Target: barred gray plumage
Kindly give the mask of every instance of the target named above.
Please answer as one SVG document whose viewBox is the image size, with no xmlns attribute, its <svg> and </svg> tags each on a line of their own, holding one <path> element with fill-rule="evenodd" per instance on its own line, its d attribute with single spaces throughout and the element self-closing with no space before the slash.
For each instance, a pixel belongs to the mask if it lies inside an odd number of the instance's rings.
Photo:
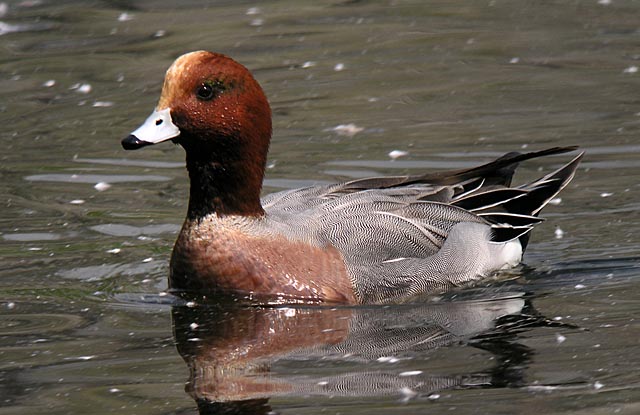
<svg viewBox="0 0 640 415">
<path fill-rule="evenodd" d="M 583 153 L 557 170 L 537 180 L 515 187 L 510 187 L 513 174 L 518 163 L 528 159 L 575 150 L 575 147 L 558 147 L 540 151 L 522 154 L 510 153 L 490 163 L 469 169 L 414 176 L 375 177 L 336 184 L 289 190 L 268 195 L 262 201 L 269 221 L 263 221 L 264 227 L 258 232 L 287 234 L 296 239 L 319 246 L 333 246 L 342 253 L 359 301 L 368 303 L 394 301 L 418 294 L 442 291 L 486 276 L 502 268 L 514 266 L 518 263 L 527 244 L 529 231 L 544 219 L 537 217 L 541 209 L 566 186 L 573 177 Z"/>
</svg>

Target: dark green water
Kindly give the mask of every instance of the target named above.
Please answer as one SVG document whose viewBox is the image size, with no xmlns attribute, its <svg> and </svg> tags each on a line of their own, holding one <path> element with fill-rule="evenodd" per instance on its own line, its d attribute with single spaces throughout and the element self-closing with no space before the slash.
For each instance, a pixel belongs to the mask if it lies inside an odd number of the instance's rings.
<svg viewBox="0 0 640 415">
<path fill-rule="evenodd" d="M 0 196 L 0 414 L 184 414 L 201 413 L 356 414 L 635 414 L 640 412 L 640 238 L 640 19 L 640 4 L 632 1 L 505 1 L 433 2 L 385 1 L 270 2 L 140 1 L 15 1 L 0 3 Z M 266 90 L 274 111 L 274 134 L 265 191 L 377 174 L 416 173 L 431 169 L 472 166 L 509 151 L 579 144 L 588 154 L 559 204 L 545 208 L 547 221 L 535 230 L 522 267 L 499 281 L 413 304 L 386 307 L 326 308 L 244 308 L 184 305 L 165 295 L 169 253 L 186 208 L 187 180 L 181 149 L 168 144 L 126 154 L 118 142 L 148 116 L 158 97 L 164 72 L 176 56 L 197 48 L 227 53 L 249 67 Z M 521 181 L 556 167 L 567 158 L 554 157 L 521 166 Z M 355 135 L 338 134 L 336 125 L 355 124 Z M 392 150 L 408 151 L 408 155 L 391 161 Z M 93 186 L 102 181 L 111 185 L 101 192 Z"/>
</svg>

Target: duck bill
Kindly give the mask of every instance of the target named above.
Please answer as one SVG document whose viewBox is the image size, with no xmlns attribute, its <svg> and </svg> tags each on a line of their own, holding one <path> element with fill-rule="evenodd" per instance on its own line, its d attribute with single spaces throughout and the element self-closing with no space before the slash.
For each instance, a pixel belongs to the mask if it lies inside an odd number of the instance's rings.
<svg viewBox="0 0 640 415">
<path fill-rule="evenodd" d="M 145 121 L 142 125 L 128 136 L 122 140 L 121 144 L 125 150 L 134 150 L 145 146 L 159 143 L 176 137 L 180 134 L 180 130 L 172 121 L 169 107 L 161 110 L 155 110 Z"/>
</svg>

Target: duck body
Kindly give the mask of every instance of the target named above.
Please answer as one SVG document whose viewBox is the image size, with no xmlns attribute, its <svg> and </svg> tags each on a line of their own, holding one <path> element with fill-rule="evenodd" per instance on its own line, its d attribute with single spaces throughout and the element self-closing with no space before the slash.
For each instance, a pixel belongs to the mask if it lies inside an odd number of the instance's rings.
<svg viewBox="0 0 640 415">
<path fill-rule="evenodd" d="M 343 303 L 354 303 L 355 299 L 352 286 L 348 276 L 342 255 L 334 247 L 280 233 L 284 229 L 290 228 L 287 223 L 280 223 L 267 213 L 263 218 L 250 218 L 239 216 L 220 217 L 214 214 L 198 220 L 185 222 L 174 247 L 171 260 L 170 285 L 174 290 L 190 292 L 214 292 L 255 297 L 269 301 L 294 302 L 298 301 L 311 302 L 325 301 Z"/>
<path fill-rule="evenodd" d="M 168 69 L 158 107 L 143 125 L 122 141 L 126 150 L 170 140 L 184 147 L 191 184 L 187 216 L 172 253 L 170 269 L 170 286 L 174 291 L 204 293 L 214 292 L 235 295 L 249 295 L 267 300 L 339 303 L 378 303 L 403 300 L 419 294 L 441 292 L 519 264 L 528 241 L 529 231 L 541 221 L 537 214 L 572 178 L 581 158 L 581 154 L 559 169 L 527 184 L 511 188 L 511 179 L 518 163 L 532 158 L 576 150 L 572 147 L 560 147 L 524 154 L 510 153 L 490 163 L 474 168 L 414 176 L 375 177 L 334 184 L 278 192 L 259 199 L 271 134 L 271 113 L 265 94 L 246 68 L 224 55 L 199 50 L 182 56 Z"/>
</svg>

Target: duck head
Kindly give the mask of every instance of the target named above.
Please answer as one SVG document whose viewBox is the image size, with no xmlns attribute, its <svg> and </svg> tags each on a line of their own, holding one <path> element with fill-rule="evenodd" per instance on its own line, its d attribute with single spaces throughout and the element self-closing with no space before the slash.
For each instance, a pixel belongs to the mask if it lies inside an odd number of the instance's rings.
<svg viewBox="0 0 640 415">
<path fill-rule="evenodd" d="M 261 87 L 245 67 L 225 55 L 204 51 L 196 51 L 180 56 L 167 71 L 158 105 L 145 122 L 121 142 L 126 151 L 171 140 L 185 149 L 191 184 L 189 217 L 196 218 L 213 213 L 219 214 L 262 215 L 263 211 L 259 199 L 271 134 L 271 110 Z"/>
</svg>

